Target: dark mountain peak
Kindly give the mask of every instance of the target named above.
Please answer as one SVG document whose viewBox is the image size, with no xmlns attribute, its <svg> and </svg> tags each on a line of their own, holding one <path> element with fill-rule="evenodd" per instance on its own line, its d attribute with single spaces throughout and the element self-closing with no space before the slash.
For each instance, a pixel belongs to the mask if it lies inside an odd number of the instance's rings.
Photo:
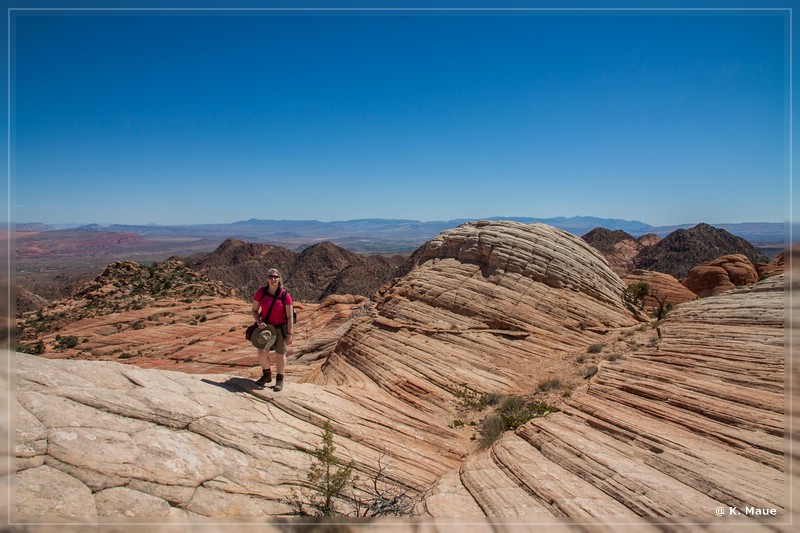
<svg viewBox="0 0 800 533">
<path fill-rule="evenodd" d="M 232 238 L 227 238 L 224 242 L 220 244 L 216 251 L 220 252 L 224 252 L 234 248 L 240 247 L 246 244 L 244 241 L 238 239 Z"/>
<path fill-rule="evenodd" d="M 713 260 L 724 255 L 739 254 L 746 256 L 753 263 L 768 263 L 767 257 L 744 239 L 737 237 L 725 230 L 703 223 L 688 229 L 679 229 L 671 233 L 652 246 L 643 248 L 633 260 L 637 268 L 667 273 L 679 279 L 685 276 L 693 266 Z"/>
<path fill-rule="evenodd" d="M 309 246 L 302 251 L 298 257 L 298 261 L 304 261 L 314 257 L 321 258 L 327 258 L 331 260 L 360 261 L 361 256 L 355 253 L 345 249 L 329 241 L 323 241 Z"/>
<path fill-rule="evenodd" d="M 661 239 L 657 234 L 653 233 L 648 233 L 641 236 L 635 240 L 644 246 L 650 246 L 655 244 L 661 240 Z"/>
<path fill-rule="evenodd" d="M 381 257 L 362 256 L 326 241 L 316 243 L 308 247 L 299 254 L 277 245 L 242 241 L 235 238 L 228 238 L 215 251 L 205 254 L 198 254 L 186 259 L 186 263 L 211 278 L 237 288 L 241 296 L 248 300 L 267 282 L 266 277 L 268 269 L 277 268 L 283 276 L 285 287 L 297 301 L 317 301 L 330 294 L 341 294 L 346 293 L 368 296 L 393 277 L 394 271 L 400 259 L 390 261 Z"/>
<path fill-rule="evenodd" d="M 598 250 L 602 253 L 609 253 L 613 251 L 616 244 L 625 241 L 634 241 L 633 237 L 623 230 L 610 230 L 598 226 L 581 237 L 581 238 L 594 248 Z"/>
</svg>

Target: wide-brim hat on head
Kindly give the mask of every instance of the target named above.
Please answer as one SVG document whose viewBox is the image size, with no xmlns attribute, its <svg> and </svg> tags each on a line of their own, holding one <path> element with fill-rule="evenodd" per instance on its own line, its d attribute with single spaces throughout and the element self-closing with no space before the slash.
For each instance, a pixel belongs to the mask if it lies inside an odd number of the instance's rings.
<svg viewBox="0 0 800 533">
<path fill-rule="evenodd" d="M 277 341 L 277 331 L 273 326 L 268 324 L 264 329 L 256 330 L 251 337 L 251 341 L 254 346 L 259 349 L 268 349 Z"/>
</svg>

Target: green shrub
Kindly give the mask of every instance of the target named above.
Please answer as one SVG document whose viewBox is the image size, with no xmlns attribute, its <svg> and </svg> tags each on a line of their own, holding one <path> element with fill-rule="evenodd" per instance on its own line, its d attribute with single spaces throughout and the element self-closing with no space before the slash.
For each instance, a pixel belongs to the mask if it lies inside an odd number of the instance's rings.
<svg viewBox="0 0 800 533">
<path fill-rule="evenodd" d="M 45 353 L 46 349 L 45 344 L 40 339 L 36 344 L 32 346 L 25 344 L 20 343 L 16 347 L 16 351 L 33 355 L 40 355 Z"/>
<path fill-rule="evenodd" d="M 497 393 L 480 393 L 469 388 L 465 385 L 462 385 L 450 392 L 459 400 L 458 404 L 458 408 L 462 410 L 469 410 L 482 411 L 487 407 L 498 403 L 503 396 Z"/>
<path fill-rule="evenodd" d="M 593 365 L 585 369 L 583 373 L 583 377 L 587 379 L 590 378 L 596 374 L 599 368 L 595 365 Z"/>
<path fill-rule="evenodd" d="M 75 336 L 65 336 L 57 335 L 55 339 L 56 343 L 55 348 L 58 350 L 62 350 L 74 348 L 78 345 L 79 339 Z"/>
<path fill-rule="evenodd" d="M 517 395 L 509 395 L 504 398 L 498 407 L 496 412 L 488 416 L 481 421 L 478 430 L 480 435 L 479 444 L 482 449 L 488 448 L 506 431 L 515 429 L 535 418 L 558 411 L 555 407 L 539 401 L 527 399 Z"/>
<path fill-rule="evenodd" d="M 593 354 L 600 353 L 604 349 L 605 345 L 601 343 L 596 343 L 591 345 L 590 345 L 587 350 L 588 353 Z"/>
<path fill-rule="evenodd" d="M 556 408 L 540 401 L 532 400 L 527 400 L 521 396 L 512 395 L 507 397 L 499 407 L 498 412 L 505 422 L 507 429 L 514 429 L 526 423 L 530 420 L 556 411 Z"/>
<path fill-rule="evenodd" d="M 485 449 L 490 447 L 506 430 L 507 428 L 503 419 L 499 414 L 492 414 L 485 418 L 479 425 L 479 432 L 480 436 L 479 443 L 481 449 Z"/>
<path fill-rule="evenodd" d="M 561 386 L 561 382 L 559 378 L 555 377 L 544 379 L 539 381 L 537 385 L 537 392 L 545 392 L 557 389 Z"/>
</svg>

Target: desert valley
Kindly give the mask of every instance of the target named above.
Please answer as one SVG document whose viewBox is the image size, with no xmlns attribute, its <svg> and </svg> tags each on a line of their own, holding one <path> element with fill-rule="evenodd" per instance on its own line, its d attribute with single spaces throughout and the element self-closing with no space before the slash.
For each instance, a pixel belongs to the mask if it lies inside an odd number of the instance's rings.
<svg viewBox="0 0 800 533">
<path fill-rule="evenodd" d="M 61 264 L 55 272 L 35 267 L 48 231 L 19 239 L 14 346 L 2 380 L 10 395 L 10 463 L 3 479 L 12 495 L 4 511 L 13 523 L 185 524 L 232 520 L 265 523 L 313 511 L 296 503 L 307 490 L 324 430 L 330 430 L 340 465 L 352 464 L 352 483 L 335 501 L 338 516 L 405 515 L 419 520 L 504 521 L 512 525 L 554 527 L 566 519 L 612 528 L 612 524 L 680 528 L 762 524 L 779 529 L 797 518 L 789 490 L 798 457 L 790 453 L 798 395 L 791 387 L 799 371 L 790 356 L 794 281 L 784 251 L 767 256 L 744 239 L 705 223 L 662 236 L 596 228 L 579 236 L 546 224 L 475 220 L 444 230 L 411 253 L 358 254 L 326 241 L 296 250 L 229 237 L 208 252 L 200 241 L 136 256 L 137 235 L 110 235 L 105 253 L 47 249 Z M 243 336 L 251 321 L 250 301 L 269 267 L 279 267 L 297 304 L 298 320 L 283 391 L 257 387 L 256 350 Z M 365 501 L 394 501 L 385 513 L 366 514 Z"/>
</svg>

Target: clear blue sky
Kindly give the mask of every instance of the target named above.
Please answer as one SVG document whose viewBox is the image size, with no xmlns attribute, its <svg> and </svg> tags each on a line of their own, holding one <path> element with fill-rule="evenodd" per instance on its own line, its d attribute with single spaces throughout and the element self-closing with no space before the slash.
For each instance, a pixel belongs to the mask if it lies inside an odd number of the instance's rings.
<svg viewBox="0 0 800 533">
<path fill-rule="evenodd" d="M 436 220 L 498 216 L 554 217 L 583 215 L 638 220 L 655 225 L 787 220 L 789 213 L 789 11 L 704 10 L 700 11 L 282 11 L 11 11 L 12 218 L 15 222 L 162 224 L 224 223 L 252 218 L 339 220 L 369 218 Z M 50 2 L 63 7 L 126 5 L 110 2 Z M 747 4 L 707 2 L 721 8 Z M 535 3 L 516 2 L 502 5 L 536 7 Z M 676 6 L 642 1 L 639 6 Z M 594 2 L 596 8 L 624 5 Z M 23 7 L 47 6 L 30 0 Z"/>
</svg>

